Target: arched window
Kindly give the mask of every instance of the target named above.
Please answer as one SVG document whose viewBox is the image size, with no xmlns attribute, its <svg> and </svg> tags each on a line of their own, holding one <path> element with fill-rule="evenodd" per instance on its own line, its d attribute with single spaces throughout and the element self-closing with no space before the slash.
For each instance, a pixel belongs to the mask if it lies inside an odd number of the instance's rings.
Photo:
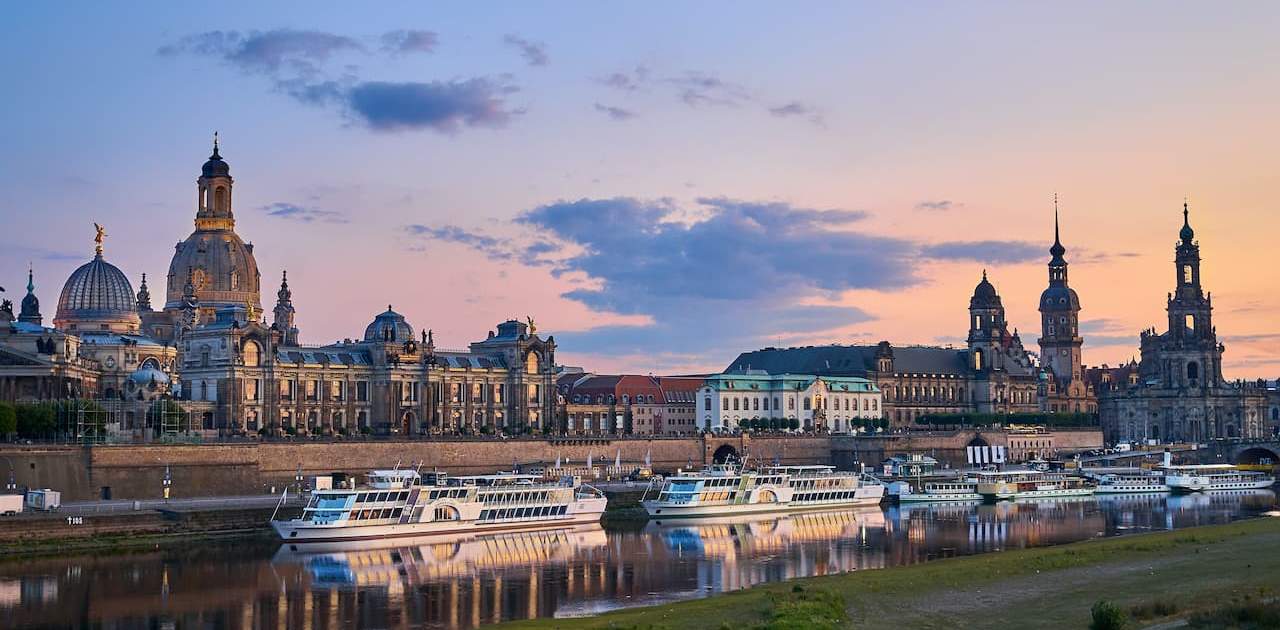
<svg viewBox="0 0 1280 630">
<path fill-rule="evenodd" d="M 261 352 L 260 345 L 255 341 L 249 340 L 244 343 L 242 354 L 244 361 L 244 365 L 248 367 L 255 367 L 261 365 Z"/>
<path fill-rule="evenodd" d="M 980 349 L 974 351 L 973 359 L 974 361 L 974 370 L 982 370 L 984 366 L 984 362 L 983 351 Z"/>
<path fill-rule="evenodd" d="M 535 374 L 539 373 L 539 367 L 540 359 L 536 352 L 530 352 L 526 358 L 526 372 L 530 374 Z"/>
<path fill-rule="evenodd" d="M 220 186 L 215 188 L 214 195 L 214 209 L 218 212 L 224 212 L 228 210 L 227 188 Z"/>
<path fill-rule="evenodd" d="M 1196 381 L 1199 377 L 1199 367 L 1197 362 L 1193 361 L 1187 363 L 1186 371 L 1187 379 L 1190 381 Z"/>
</svg>

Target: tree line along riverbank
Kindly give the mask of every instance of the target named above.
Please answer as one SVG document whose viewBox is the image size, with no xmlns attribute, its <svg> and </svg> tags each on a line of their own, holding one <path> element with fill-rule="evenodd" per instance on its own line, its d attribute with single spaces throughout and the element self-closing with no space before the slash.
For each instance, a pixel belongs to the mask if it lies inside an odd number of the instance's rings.
<svg viewBox="0 0 1280 630">
<path fill-rule="evenodd" d="M 698 600 L 615 611 L 589 618 L 532 620 L 502 625 L 502 629 L 625 630 L 737 629 L 908 628 L 951 630 L 958 628 L 1090 628 L 1096 608 L 1119 624 L 1103 628 L 1162 626 L 1267 628 L 1280 626 L 1280 518 L 1262 518 L 1228 524 L 1093 540 L 1058 546 L 1009 551 L 933 561 L 912 566 L 862 571 L 770 584 Z"/>
</svg>

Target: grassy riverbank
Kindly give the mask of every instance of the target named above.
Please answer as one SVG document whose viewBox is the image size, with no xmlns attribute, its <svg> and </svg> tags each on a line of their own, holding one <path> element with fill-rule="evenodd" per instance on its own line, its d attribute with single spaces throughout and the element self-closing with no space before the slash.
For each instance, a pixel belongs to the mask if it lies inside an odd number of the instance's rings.
<svg viewBox="0 0 1280 630">
<path fill-rule="evenodd" d="M 1091 606 L 1100 599 L 1115 603 L 1137 627 L 1180 618 L 1221 614 L 1274 600 L 1280 593 L 1280 518 L 1265 518 L 1237 523 L 1089 541 L 1060 546 L 1011 551 L 935 561 L 907 567 L 865 571 L 772 584 L 699 600 L 612 612 L 592 618 L 531 620 L 502 626 L 513 629 L 626 629 L 667 630 L 719 628 L 915 628 L 949 630 L 956 628 L 1088 628 Z"/>
</svg>

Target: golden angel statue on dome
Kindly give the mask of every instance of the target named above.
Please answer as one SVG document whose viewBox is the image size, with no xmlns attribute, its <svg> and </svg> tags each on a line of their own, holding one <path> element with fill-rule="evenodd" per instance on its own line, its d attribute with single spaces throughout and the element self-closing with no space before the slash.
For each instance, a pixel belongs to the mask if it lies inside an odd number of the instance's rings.
<svg viewBox="0 0 1280 630">
<path fill-rule="evenodd" d="M 105 228 L 96 222 L 93 223 L 96 232 L 94 240 L 97 253 L 101 254 L 102 252 L 104 239 L 107 235 Z"/>
</svg>

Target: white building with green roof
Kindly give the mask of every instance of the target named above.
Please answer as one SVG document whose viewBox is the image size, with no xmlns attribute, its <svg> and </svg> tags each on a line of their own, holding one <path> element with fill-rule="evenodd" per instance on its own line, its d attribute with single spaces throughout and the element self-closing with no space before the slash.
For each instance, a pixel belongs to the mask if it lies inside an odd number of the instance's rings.
<svg viewBox="0 0 1280 630">
<path fill-rule="evenodd" d="M 859 377 L 834 377 L 794 374 L 770 374 L 756 369 L 719 374 L 708 377 L 698 392 L 698 414 L 701 428 L 711 431 L 731 431 L 740 427 L 744 421 L 780 419 L 789 423 L 794 418 L 801 430 L 828 430 L 834 433 L 851 433 L 867 419 L 880 419 L 882 415 L 882 393 L 873 381 Z"/>
</svg>

